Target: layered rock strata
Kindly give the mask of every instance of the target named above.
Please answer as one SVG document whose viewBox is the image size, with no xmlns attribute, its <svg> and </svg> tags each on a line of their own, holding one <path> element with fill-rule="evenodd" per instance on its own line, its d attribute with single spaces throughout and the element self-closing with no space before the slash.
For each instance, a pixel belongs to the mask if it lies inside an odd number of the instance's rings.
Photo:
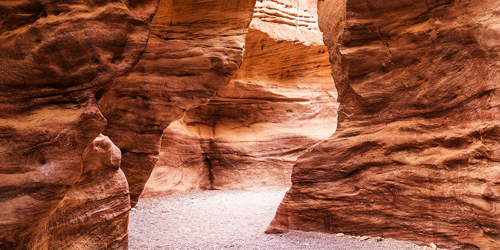
<svg viewBox="0 0 500 250">
<path fill-rule="evenodd" d="M 37 234 L 30 249 L 128 249 L 128 213 L 130 209 L 130 201 L 127 181 L 124 174 L 120 168 L 121 152 L 107 137 L 100 134 L 84 152 L 82 173 L 76 183 L 72 186 L 44 226 L 45 230 Z"/>
<path fill-rule="evenodd" d="M 213 0 L 166 1 L 161 1 L 153 22 L 152 34 L 143 57 L 130 75 L 116 80 L 117 85 L 104 93 L 98 103 L 109 122 L 105 132 L 122 151 L 122 168 L 126 175 L 129 183 L 133 207 L 158 160 L 160 141 L 163 131 L 172 122 L 180 118 L 185 111 L 207 102 L 217 90 L 229 83 L 231 75 L 239 68 L 242 59 L 245 36 L 252 16 L 255 0 L 237 0 L 233 1 Z"/>
<path fill-rule="evenodd" d="M 236 189 L 289 186 L 292 167 L 299 155 L 312 145 L 331 136 L 336 128 L 337 94 L 332 78 L 327 50 L 322 41 L 322 36 L 317 23 L 317 10 L 316 1 L 266 1 L 257 1 L 252 22 L 246 38 L 244 59 L 240 69 L 234 75 L 230 84 L 220 89 L 208 104 L 189 110 L 181 120 L 165 130 L 160 157 L 160 162 L 153 172 L 145 190 L 145 196 L 149 196 L 207 188 L 222 189 Z"/>
<path fill-rule="evenodd" d="M 198 131 L 189 131 L 183 122 L 175 121 L 165 130 L 161 142 L 161 148 L 158 162 L 145 186 L 141 198 L 154 197 L 205 190 L 212 188 L 210 167 L 207 158 L 206 150 L 210 140 L 201 139 L 199 135 Z"/>
<path fill-rule="evenodd" d="M 434 1 L 326 0 L 320 2 L 319 10 L 320 22 L 333 64 L 333 74 L 340 95 L 339 128 L 336 134 L 299 159 L 292 176 L 293 185 L 280 207 L 268 231 L 276 232 L 296 229 L 391 237 L 426 244 L 430 242 L 451 249 L 500 249 L 500 170 L 498 149 L 500 128 L 499 117 L 500 94 L 498 90 L 500 75 L 500 20 L 496 14 L 500 11 L 500 3 L 496 1 Z"/>
<path fill-rule="evenodd" d="M 84 211 L 92 211 L 98 207 L 103 210 L 102 215 L 126 223 L 125 217 L 114 214 L 112 202 L 121 203 L 128 200 L 126 195 L 114 196 L 104 203 L 93 203 L 81 211 L 58 210 L 62 204 L 71 205 L 81 204 L 81 199 L 87 199 L 87 195 L 96 196 L 94 192 L 78 195 L 78 183 L 82 177 L 82 166 L 84 151 L 102 131 L 106 123 L 97 106 L 94 94 L 98 89 L 108 85 L 113 78 L 127 73 L 138 60 L 145 47 L 149 35 L 151 18 L 156 9 L 155 1 L 52 1 L 29 1 L 15 0 L 0 2 L 0 117 L 0 226 L 0 249 L 56 249 L 69 239 L 60 238 L 57 244 L 41 243 L 49 238 L 47 225 L 58 219 L 70 221 L 85 218 Z M 122 194 L 127 193 L 126 186 L 117 183 L 110 189 Z M 116 239 L 106 238 L 107 243 Z M 101 169 L 105 174 L 110 170 Z M 81 228 L 70 233 L 77 233 Z"/>
</svg>

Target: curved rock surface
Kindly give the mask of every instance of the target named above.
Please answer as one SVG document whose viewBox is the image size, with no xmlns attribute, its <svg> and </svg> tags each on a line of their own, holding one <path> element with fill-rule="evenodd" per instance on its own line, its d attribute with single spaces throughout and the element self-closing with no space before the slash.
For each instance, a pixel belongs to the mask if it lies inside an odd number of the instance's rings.
<svg viewBox="0 0 500 250">
<path fill-rule="evenodd" d="M 499 2 L 494 0 L 478 1 L 432 1 L 326 0 L 320 2 L 320 22 L 333 64 L 333 73 L 339 93 L 339 129 L 336 134 L 299 159 L 292 176 L 293 185 L 280 207 L 268 231 L 273 232 L 297 229 L 393 237 L 423 244 L 433 242 L 439 246 L 454 249 L 500 249 L 500 170 L 498 149 L 500 126 L 499 122 L 500 36 Z"/>
<path fill-rule="evenodd" d="M 44 226 L 46 230 L 37 233 L 29 249 L 128 249 L 128 222 L 130 206 L 130 202 L 127 179 L 120 168 L 121 152 L 106 136 L 99 135 L 85 151 L 83 155 L 83 166 L 82 173 L 76 183 L 72 186 L 58 206 L 56 211 L 52 213 Z"/>
<path fill-rule="evenodd" d="M 322 41 L 322 36 L 317 23 L 317 2 L 312 0 L 290 1 L 283 0 L 277 1 L 264 0 L 257 2 L 250 28 L 246 37 L 244 58 L 241 67 L 234 75 L 230 84 L 220 89 L 208 104 L 189 110 L 179 122 L 165 130 L 160 157 L 160 162 L 153 172 L 145 190 L 145 196 L 182 192 L 195 189 L 239 189 L 284 186 L 289 186 L 292 167 L 299 155 L 312 145 L 331 136 L 336 129 L 337 95 L 331 73 L 327 50 Z"/>
<path fill-rule="evenodd" d="M 32 246 L 36 246 L 47 237 L 46 227 L 58 207 L 62 204 L 82 175 L 83 152 L 102 131 L 106 123 L 97 106 L 94 94 L 98 89 L 108 85 L 113 78 L 127 73 L 138 60 L 149 36 L 151 16 L 156 9 L 156 1 L 121 1 L 117 0 L 101 1 L 32 1 L 14 0 L 0 2 L 0 120 L 0 229 L 0 249 L 28 249 Z M 70 220 L 79 220 L 81 216 L 61 211 L 60 216 Z M 58 247 L 50 242 L 36 249 L 54 249 Z M 107 210 L 107 216 L 113 217 L 113 211 Z M 100 209 L 111 209 L 105 203 Z M 125 197 L 119 197 L 120 203 Z M 94 209 L 93 204 L 88 210 Z"/>
<path fill-rule="evenodd" d="M 191 131 L 181 122 L 175 121 L 164 131 L 161 143 L 161 148 L 159 156 L 159 160 L 144 188 L 141 198 L 163 196 L 173 194 L 193 192 L 199 190 L 206 190 L 211 189 L 211 174 L 207 159 L 206 150 L 210 140 L 201 139 L 197 132 Z"/>
<path fill-rule="evenodd" d="M 164 129 L 182 116 L 185 111 L 207 102 L 217 90 L 229 83 L 231 75 L 239 68 L 243 55 L 244 39 L 252 16 L 255 0 L 237 0 L 233 1 L 213 0 L 204 0 L 172 1 L 162 0 L 159 5 L 158 11 L 153 21 L 152 33 L 144 55 L 130 75 L 115 80 L 117 85 L 102 94 L 99 105 L 108 121 L 108 125 L 104 133 L 122 150 L 122 168 L 128 179 L 133 207 L 135 205 L 152 171 L 158 160 L 160 141 Z"/>
</svg>

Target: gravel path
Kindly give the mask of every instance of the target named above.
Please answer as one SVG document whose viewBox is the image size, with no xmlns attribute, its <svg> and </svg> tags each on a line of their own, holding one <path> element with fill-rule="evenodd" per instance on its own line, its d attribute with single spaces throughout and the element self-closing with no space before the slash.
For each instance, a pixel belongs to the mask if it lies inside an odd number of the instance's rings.
<svg viewBox="0 0 500 250">
<path fill-rule="evenodd" d="M 346 236 L 338 236 L 327 234 L 307 232 L 295 232 L 271 235 L 263 233 L 272 219 L 279 204 L 284 195 L 286 190 L 248 191 L 206 191 L 185 195 L 180 195 L 140 200 L 137 209 L 131 212 L 129 228 L 130 232 L 129 243 L 130 250 L 169 249 L 260 249 L 264 250 L 277 249 L 292 250 L 296 249 L 361 250 L 410 250 L 425 249 L 411 243 L 389 239 L 377 241 L 373 238 L 364 241 Z"/>
</svg>

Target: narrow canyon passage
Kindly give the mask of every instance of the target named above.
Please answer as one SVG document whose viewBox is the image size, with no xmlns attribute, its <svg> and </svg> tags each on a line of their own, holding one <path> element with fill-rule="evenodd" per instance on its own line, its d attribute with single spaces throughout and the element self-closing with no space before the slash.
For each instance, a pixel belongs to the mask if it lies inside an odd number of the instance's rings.
<svg viewBox="0 0 500 250">
<path fill-rule="evenodd" d="M 209 189 L 249 189 L 263 187 L 287 187 L 291 185 L 292 168 L 297 160 L 308 148 L 329 137 L 335 132 L 337 121 L 337 92 L 331 74 L 331 66 L 326 47 L 323 43 L 317 20 L 317 4 L 315 0 L 288 1 L 261 0 L 256 2 L 253 18 L 249 25 L 244 44 L 244 52 L 241 67 L 235 71 L 227 85 L 219 88 L 206 104 L 187 110 L 181 118 L 173 122 L 164 130 L 159 149 L 158 161 L 140 197 L 153 197 Z"/>
<path fill-rule="evenodd" d="M 159 198 L 150 198 L 140 199 L 137 208 L 130 213 L 129 236 L 129 250 L 202 249 L 308 249 L 350 250 L 354 249 L 363 250 L 415 250 L 423 248 L 408 242 L 385 239 L 377 242 L 374 237 L 366 240 L 355 239 L 348 236 L 341 236 L 312 232 L 292 232 L 285 234 L 263 234 L 273 217 L 277 208 L 287 189 L 271 189 L 256 191 L 240 191 L 212 190 L 183 195 L 175 195 Z"/>
<path fill-rule="evenodd" d="M 430 249 L 491 250 L 500 250 L 500 27 L 500 0 L 402 0 L 125 0 L 0 0 L 0 205 L 0 250 L 40 250 L 153 249 Z"/>
</svg>

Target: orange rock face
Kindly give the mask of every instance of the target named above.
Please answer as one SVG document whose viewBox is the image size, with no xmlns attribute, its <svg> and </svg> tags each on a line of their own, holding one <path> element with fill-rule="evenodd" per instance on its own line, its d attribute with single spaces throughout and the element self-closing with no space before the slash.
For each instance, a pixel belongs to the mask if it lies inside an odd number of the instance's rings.
<svg viewBox="0 0 500 250">
<path fill-rule="evenodd" d="M 500 5 L 499 1 L 390 1 L 326 0 L 321 2 L 319 10 L 320 22 L 333 64 L 333 74 L 340 95 L 339 128 L 336 134 L 299 159 L 292 176 L 293 185 L 280 207 L 268 231 L 272 232 L 298 229 L 368 235 L 379 235 L 426 244 L 433 242 L 439 246 L 454 249 L 500 249 L 500 197 L 498 149 L 500 127 L 498 106 L 500 98 L 498 90 L 500 75 L 500 21 L 497 15 Z"/>
<path fill-rule="evenodd" d="M 126 175 L 130 186 L 132 205 L 135 205 L 152 171 L 158 160 L 160 141 L 164 129 L 174 121 L 180 118 L 186 110 L 207 102 L 217 90 L 228 84 L 231 76 L 241 64 L 245 37 L 256 0 L 241 0 L 233 1 L 211 0 L 191 1 L 160 1 L 159 9 L 153 21 L 152 34 L 143 57 L 131 74 L 115 81 L 117 85 L 103 94 L 99 104 L 109 122 L 105 132 L 122 151 L 122 168 Z"/>
<path fill-rule="evenodd" d="M 234 75 L 230 84 L 220 89 L 208 104 L 188 111 L 178 123 L 165 131 L 160 158 L 160 162 L 153 172 L 145 191 L 145 196 L 207 188 L 222 189 L 240 189 L 279 186 L 289 186 L 292 167 L 299 155 L 312 145 L 331 136 L 336 128 L 337 94 L 332 78 L 327 48 L 323 44 L 317 21 L 316 1 L 302 1 L 257 1 L 253 18 L 246 38 L 244 59 L 240 69 Z"/>
<path fill-rule="evenodd" d="M 67 242 L 65 238 L 48 239 L 48 228 L 74 234 L 78 232 L 65 229 L 63 224 L 73 223 L 82 219 L 83 211 L 59 209 L 62 204 L 73 205 L 85 203 L 80 199 L 96 199 L 94 191 L 81 194 L 77 183 L 82 181 L 82 166 L 84 151 L 102 131 L 106 123 L 97 106 L 94 94 L 98 89 L 108 85 L 113 78 L 127 73 L 138 60 L 145 47 L 150 30 L 150 20 L 156 8 L 155 1 L 73 1 L 13 1 L 0 1 L 0 132 L 0 245 L 0 249 L 55 249 Z M 124 214 L 115 217 L 111 203 L 116 202 L 121 204 L 128 201 L 128 197 L 121 195 L 102 202 L 89 203 L 86 212 L 99 208 L 103 215 L 113 220 Z M 128 192 L 125 186 L 119 182 L 107 187 L 111 194 Z M 64 223 L 55 222 L 62 228 L 55 229 L 53 223 L 56 216 L 64 216 Z M 111 236 L 102 241 L 103 246 L 118 239 Z M 109 170 L 95 168 L 92 173 L 109 173 Z M 122 246 L 126 244 L 126 239 L 120 239 Z M 113 171 L 118 172 L 116 163 Z M 84 175 L 90 173 L 84 168 Z"/>
<path fill-rule="evenodd" d="M 141 197 L 155 197 L 178 193 L 185 193 L 194 191 L 211 189 L 211 176 L 209 164 L 206 152 L 209 140 L 200 139 L 198 133 L 190 131 L 181 122 L 177 121 L 169 126 L 164 132 L 161 143 L 161 149 L 158 163 L 151 174 L 151 176 L 147 182 Z"/>
</svg>

